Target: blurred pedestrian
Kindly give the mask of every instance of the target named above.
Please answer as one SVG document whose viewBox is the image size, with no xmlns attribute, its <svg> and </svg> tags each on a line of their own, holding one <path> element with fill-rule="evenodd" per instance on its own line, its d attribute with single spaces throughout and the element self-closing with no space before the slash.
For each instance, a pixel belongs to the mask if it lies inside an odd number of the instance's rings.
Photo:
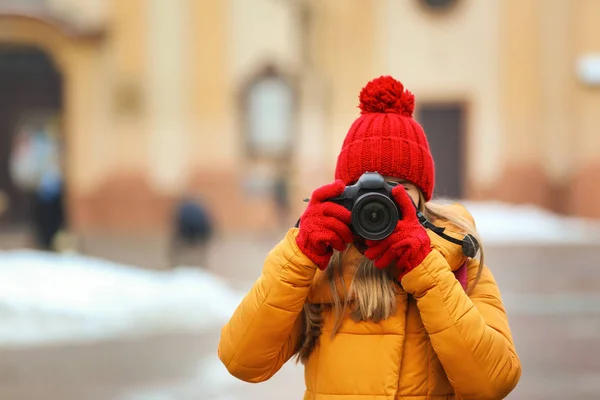
<svg viewBox="0 0 600 400">
<path fill-rule="evenodd" d="M 392 77 L 386 76 L 370 81 L 360 94 L 361 115 L 350 128 L 337 160 L 335 182 L 315 190 L 300 221 L 268 254 L 260 277 L 223 328 L 218 350 L 219 357 L 232 375 L 247 382 L 268 381 L 292 356 L 304 364 L 306 389 L 304 399 L 332 400 L 337 399 L 502 399 L 511 392 L 520 379 L 521 368 L 498 287 L 483 258 L 472 215 L 460 204 L 444 205 L 431 202 L 434 185 L 434 164 L 423 127 L 413 118 L 414 96 Z M 382 238 L 370 239 L 358 234 L 350 209 L 328 200 L 341 194 L 368 172 L 377 173 L 381 182 L 389 181 L 391 206 L 400 212 L 400 217 L 389 218 L 375 205 L 362 221 L 388 221 L 392 231 Z M 287 398 L 301 398 L 301 394 L 290 394 Z"/>
<path fill-rule="evenodd" d="M 31 219 L 35 234 L 35 241 L 38 248 L 47 251 L 54 251 L 54 239 L 65 224 L 62 150 L 58 119 L 48 120 L 38 124 L 26 125 L 16 134 L 10 160 L 11 173 L 13 182 L 24 192 L 33 193 L 33 203 Z"/>
<path fill-rule="evenodd" d="M 169 255 L 171 267 L 174 267 L 183 263 L 191 263 L 197 266 L 206 267 L 208 262 L 208 247 L 214 232 L 214 224 L 208 210 L 207 206 L 197 200 L 190 198 L 185 198 L 178 203 L 175 208 L 175 216 L 173 222 L 173 230 Z"/>
<path fill-rule="evenodd" d="M 289 224 L 290 211 L 289 194 L 289 177 L 285 169 L 281 168 L 273 183 L 273 196 L 277 211 L 278 221 L 280 226 L 288 226 Z"/>
</svg>

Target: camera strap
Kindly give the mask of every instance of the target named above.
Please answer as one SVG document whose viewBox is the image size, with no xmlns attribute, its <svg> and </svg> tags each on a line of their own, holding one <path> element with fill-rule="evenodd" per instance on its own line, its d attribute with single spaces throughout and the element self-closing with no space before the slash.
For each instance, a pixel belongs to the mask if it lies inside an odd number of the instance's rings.
<svg viewBox="0 0 600 400">
<path fill-rule="evenodd" d="M 475 257 L 475 256 L 479 250 L 480 245 L 476 238 L 470 234 L 465 235 L 463 239 L 458 239 L 446 234 L 445 232 L 445 228 L 436 226 L 427 219 L 423 214 L 423 213 L 417 210 L 417 216 L 422 226 L 430 230 L 439 236 L 446 240 L 461 246 L 464 255 L 471 258 Z"/>
</svg>

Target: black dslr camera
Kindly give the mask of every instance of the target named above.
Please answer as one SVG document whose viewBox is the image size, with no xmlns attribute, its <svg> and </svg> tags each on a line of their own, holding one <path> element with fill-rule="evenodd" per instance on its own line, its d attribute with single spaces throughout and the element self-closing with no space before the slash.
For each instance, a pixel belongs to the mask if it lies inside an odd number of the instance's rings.
<svg viewBox="0 0 600 400">
<path fill-rule="evenodd" d="M 342 195 L 327 200 L 341 205 L 351 211 L 352 215 L 352 220 L 351 227 L 354 232 L 363 238 L 369 240 L 382 240 L 391 234 L 396 227 L 398 220 L 402 218 L 401 211 L 396 204 L 392 195 L 392 189 L 396 184 L 385 181 L 384 177 L 378 173 L 374 172 L 365 172 L 354 185 L 347 186 Z"/>
<path fill-rule="evenodd" d="M 402 217 L 402 213 L 393 199 L 392 190 L 398 183 L 384 181 L 384 177 L 376 172 L 365 172 L 359 179 L 356 184 L 347 186 L 341 195 L 327 200 L 341 205 L 351 211 L 351 229 L 358 235 L 367 240 L 381 240 L 386 238 L 395 230 L 397 223 Z M 427 219 L 423 213 L 419 211 L 415 205 L 415 213 L 421 225 L 446 240 L 461 246 L 464 255 L 471 258 L 475 257 L 481 245 L 473 235 L 467 234 L 461 239 L 445 234 L 445 228 L 436 226 Z M 298 228 L 300 220 L 296 225 Z"/>
<path fill-rule="evenodd" d="M 398 220 L 402 219 L 402 213 L 393 199 L 392 190 L 398 183 L 388 182 L 377 172 L 365 172 L 359 179 L 355 185 L 347 186 L 342 195 L 327 200 L 339 204 L 350 210 L 352 215 L 351 228 L 355 233 L 367 240 L 381 240 L 387 237 L 395 230 Z M 415 205 L 415 213 L 421 225 L 446 240 L 461 246 L 464 255 L 471 258 L 475 257 L 481 246 L 474 236 L 470 234 L 465 235 L 461 240 L 445 233 L 445 228 L 436 226 L 427 219 L 423 213 L 419 211 Z"/>
</svg>

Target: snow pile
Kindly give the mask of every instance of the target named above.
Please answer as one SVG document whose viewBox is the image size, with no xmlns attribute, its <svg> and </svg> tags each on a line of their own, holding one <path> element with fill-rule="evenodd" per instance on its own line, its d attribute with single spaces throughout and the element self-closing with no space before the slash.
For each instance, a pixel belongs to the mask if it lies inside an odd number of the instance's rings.
<svg viewBox="0 0 600 400">
<path fill-rule="evenodd" d="M 565 244 L 600 243 L 600 222 L 578 218 L 561 216 L 531 205 L 514 205 L 497 202 L 461 202 L 471 213 L 475 219 L 478 230 L 485 243 L 558 244 Z"/>
<path fill-rule="evenodd" d="M 26 345 L 34 343 L 65 341 L 79 341 L 186 330 L 200 331 L 220 327 L 231 315 L 242 297 L 210 272 L 199 269 L 182 267 L 169 271 L 150 271 L 79 255 L 51 254 L 25 250 L 0 252 L 0 343 L 7 345 Z"/>
</svg>

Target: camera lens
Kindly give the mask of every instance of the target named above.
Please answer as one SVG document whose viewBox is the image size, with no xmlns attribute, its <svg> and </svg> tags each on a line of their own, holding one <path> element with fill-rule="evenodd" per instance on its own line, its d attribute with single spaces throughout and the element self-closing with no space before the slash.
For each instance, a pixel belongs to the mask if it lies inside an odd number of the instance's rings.
<svg viewBox="0 0 600 400">
<path fill-rule="evenodd" d="M 371 210 L 365 210 L 367 214 L 367 218 L 369 222 L 374 223 L 376 223 L 382 219 L 382 214 L 381 210 L 375 209 L 375 208 Z"/>
<path fill-rule="evenodd" d="M 389 220 L 389 211 L 385 208 L 383 204 L 373 201 L 364 205 L 361 211 L 360 219 L 361 225 L 371 231 L 375 231 L 379 230 L 385 226 L 387 218 Z"/>
<path fill-rule="evenodd" d="M 398 209 L 392 199 L 380 193 L 372 192 L 359 197 L 354 204 L 352 212 L 352 224 L 355 231 L 364 238 L 370 240 L 380 240 L 386 237 L 393 232 L 399 217 Z"/>
</svg>

